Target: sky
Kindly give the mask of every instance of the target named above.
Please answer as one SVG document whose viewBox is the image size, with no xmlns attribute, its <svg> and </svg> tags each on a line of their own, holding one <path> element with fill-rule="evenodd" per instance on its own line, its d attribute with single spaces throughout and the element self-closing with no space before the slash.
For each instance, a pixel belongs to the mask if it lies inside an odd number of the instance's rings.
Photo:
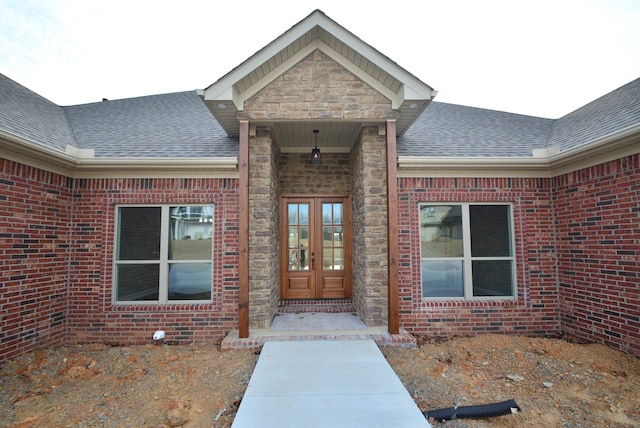
<svg viewBox="0 0 640 428">
<path fill-rule="evenodd" d="M 317 9 L 437 91 L 436 101 L 557 119 L 640 76 L 640 0 L 316 0 L 260 0 L 0 0 L 0 72 L 58 105 L 70 105 L 206 88 Z"/>
</svg>

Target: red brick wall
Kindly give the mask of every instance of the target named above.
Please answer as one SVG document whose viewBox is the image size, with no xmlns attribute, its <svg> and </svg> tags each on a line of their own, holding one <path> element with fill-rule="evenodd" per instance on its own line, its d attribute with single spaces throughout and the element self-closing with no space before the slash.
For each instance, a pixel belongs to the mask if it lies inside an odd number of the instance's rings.
<svg viewBox="0 0 640 428">
<path fill-rule="evenodd" d="M 400 178 L 398 195 L 399 229 L 399 305 L 401 326 L 411 332 L 437 336 L 468 335 L 494 332 L 530 335 L 544 335 L 557 333 L 560 329 L 556 267 L 557 260 L 554 244 L 552 193 L 550 179 L 502 178 Z M 422 202 L 508 202 L 513 203 L 516 266 L 517 294 L 516 299 L 495 301 L 423 300 L 421 292 L 419 220 L 418 205 Z"/>
<path fill-rule="evenodd" d="M 590 341 L 600 342 L 640 356 L 640 155 L 631 156 L 554 178 L 557 234 L 558 239 L 559 265 L 558 271 L 560 288 L 562 329 L 569 335 Z"/>
<path fill-rule="evenodd" d="M 70 221 L 70 202 L 71 198 L 70 181 L 65 177 L 0 158 L 0 358 L 0 362 L 33 349 L 45 346 L 62 345 L 65 336 L 67 292 L 66 287 L 68 276 Z"/>
<path fill-rule="evenodd" d="M 74 180 L 0 158 L 0 361 L 36 348 L 71 342 L 146 343 L 157 328 L 165 329 L 169 343 L 216 339 L 237 326 L 238 236 L 238 182 L 233 179 L 118 179 Z M 640 251 L 640 155 L 636 155 L 551 179 L 431 178 L 399 178 L 399 210 L 400 256 L 399 273 L 401 325 L 412 332 L 436 335 L 455 335 L 494 332 L 541 335 L 562 331 L 584 340 L 601 342 L 640 355 L 640 270 L 637 257 Z M 153 204 L 176 203 L 215 203 L 213 304 L 117 306 L 111 304 L 111 294 L 115 204 Z M 421 298 L 418 202 L 511 202 L 513 206 L 518 291 L 516 299 L 505 301 L 425 301 Z"/>
<path fill-rule="evenodd" d="M 71 265 L 69 283 L 68 324 L 67 340 L 71 342 L 148 343 L 157 328 L 166 331 L 166 343 L 183 343 L 221 338 L 229 331 L 237 328 L 238 286 L 238 183 L 236 179 L 81 179 L 75 181 L 73 192 L 73 232 L 71 238 Z M 116 204 L 167 204 L 190 204 L 214 203 L 213 304 L 172 304 L 112 305 L 114 230 Z"/>
</svg>

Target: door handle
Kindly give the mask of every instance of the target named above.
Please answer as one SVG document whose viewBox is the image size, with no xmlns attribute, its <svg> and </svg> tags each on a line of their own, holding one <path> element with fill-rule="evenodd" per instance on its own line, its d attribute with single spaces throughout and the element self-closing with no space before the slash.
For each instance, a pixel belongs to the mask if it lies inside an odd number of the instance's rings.
<svg viewBox="0 0 640 428">
<path fill-rule="evenodd" d="M 314 270 L 315 268 L 315 254 L 313 251 L 311 254 L 311 262 L 312 264 L 311 269 Z"/>
</svg>

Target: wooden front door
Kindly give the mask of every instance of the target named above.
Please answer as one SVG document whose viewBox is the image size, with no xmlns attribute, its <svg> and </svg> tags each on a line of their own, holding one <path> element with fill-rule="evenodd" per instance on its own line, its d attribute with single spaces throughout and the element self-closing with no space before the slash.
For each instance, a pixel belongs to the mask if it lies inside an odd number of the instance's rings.
<svg viewBox="0 0 640 428">
<path fill-rule="evenodd" d="M 350 200 L 348 196 L 337 197 L 323 196 L 288 196 L 281 198 L 281 275 L 282 281 L 280 295 L 281 299 L 312 299 L 335 298 L 351 298 L 351 226 Z"/>
</svg>

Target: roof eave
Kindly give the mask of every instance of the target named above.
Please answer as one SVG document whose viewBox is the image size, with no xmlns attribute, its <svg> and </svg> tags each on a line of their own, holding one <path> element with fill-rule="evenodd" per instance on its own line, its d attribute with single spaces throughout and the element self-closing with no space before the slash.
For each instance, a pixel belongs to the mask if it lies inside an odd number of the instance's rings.
<svg viewBox="0 0 640 428">
<path fill-rule="evenodd" d="M 121 157 L 97 158 L 93 156 L 93 150 L 81 149 L 68 145 L 65 153 L 0 129 L 0 157 L 6 159 L 72 178 L 107 178 L 116 177 L 120 178 L 139 177 L 211 177 L 232 178 L 237 176 L 238 164 L 238 157 L 200 157 L 196 158 L 186 157 L 157 158 L 145 157 Z"/>
<path fill-rule="evenodd" d="M 537 159 L 525 157 L 442 157 L 414 156 L 398 156 L 398 177 L 546 177 L 550 176 L 548 161 L 544 159 Z"/>
<path fill-rule="evenodd" d="M 565 151 L 559 152 L 551 150 L 549 156 L 527 157 L 464 157 L 398 156 L 398 177 L 517 177 L 550 178 L 632 155 L 640 153 L 640 123 L 622 130 Z"/>
<path fill-rule="evenodd" d="M 639 123 L 623 129 L 593 140 L 586 143 L 558 153 L 549 157 L 550 167 L 554 171 L 554 175 L 558 175 L 576 170 L 628 156 L 640 153 L 640 123 Z"/>
</svg>

